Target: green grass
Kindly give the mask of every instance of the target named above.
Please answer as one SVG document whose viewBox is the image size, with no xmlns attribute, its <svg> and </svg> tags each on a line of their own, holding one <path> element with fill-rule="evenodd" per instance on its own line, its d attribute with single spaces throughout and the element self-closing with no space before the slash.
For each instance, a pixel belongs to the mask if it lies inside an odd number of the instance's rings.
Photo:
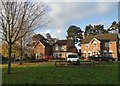
<svg viewBox="0 0 120 86">
<path fill-rule="evenodd" d="M 47 65 L 41 66 L 43 65 L 30 66 L 26 67 L 28 66 L 16 66 L 12 68 L 12 73 L 14 74 L 8 75 L 7 72 L 7 68 L 5 67 L 3 67 L 2 78 L 3 76 L 2 83 L 5 84 L 117 84 L 118 82 L 118 67 L 116 63 L 113 63 L 109 64 L 99 65 L 92 68 L 90 67 L 56 67 L 53 65 Z"/>
</svg>

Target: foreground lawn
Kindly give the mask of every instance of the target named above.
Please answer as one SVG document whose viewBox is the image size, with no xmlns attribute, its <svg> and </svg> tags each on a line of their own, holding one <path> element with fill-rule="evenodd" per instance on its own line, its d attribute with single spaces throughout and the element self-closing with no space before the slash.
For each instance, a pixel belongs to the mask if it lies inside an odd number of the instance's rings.
<svg viewBox="0 0 120 86">
<path fill-rule="evenodd" d="M 89 67 L 56 67 L 52 64 L 42 64 L 39 63 L 35 64 L 29 64 L 21 66 L 15 65 L 11 65 L 13 66 L 12 71 L 13 74 L 9 75 L 7 73 L 7 66 L 4 65 L 2 69 L 3 69 L 2 75 L 3 75 L 2 83 L 5 84 L 117 84 L 118 82 L 118 65 L 115 63 L 101 65 L 97 65 L 94 67 L 93 68 Z"/>
</svg>

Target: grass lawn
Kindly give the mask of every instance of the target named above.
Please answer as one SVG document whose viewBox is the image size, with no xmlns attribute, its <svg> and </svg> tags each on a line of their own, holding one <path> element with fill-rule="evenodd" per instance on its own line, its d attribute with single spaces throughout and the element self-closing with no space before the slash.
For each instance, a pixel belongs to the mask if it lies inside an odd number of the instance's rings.
<svg viewBox="0 0 120 86">
<path fill-rule="evenodd" d="M 118 82 L 118 67 L 117 63 L 113 63 L 109 64 L 99 65 L 92 68 L 90 67 L 55 67 L 54 64 L 48 63 L 43 64 L 37 63 L 33 64 L 28 64 L 20 66 L 18 65 L 12 65 L 12 73 L 14 74 L 8 75 L 7 72 L 7 66 L 5 65 L 3 65 L 2 76 L 3 74 L 2 79 L 3 77 L 2 82 L 4 84 L 117 84 Z"/>
</svg>

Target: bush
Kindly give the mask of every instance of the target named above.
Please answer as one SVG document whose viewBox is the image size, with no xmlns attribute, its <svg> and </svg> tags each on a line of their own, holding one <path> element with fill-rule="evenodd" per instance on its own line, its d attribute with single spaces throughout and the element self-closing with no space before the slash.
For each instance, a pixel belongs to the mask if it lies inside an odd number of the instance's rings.
<svg viewBox="0 0 120 86">
<path fill-rule="evenodd" d="M 80 59 L 85 59 L 85 57 L 84 56 L 80 56 Z"/>
<path fill-rule="evenodd" d="M 1 62 L 0 63 L 4 64 L 7 63 L 8 59 L 8 58 L 1 55 L 0 57 L 0 61 L 3 61 Z"/>
</svg>

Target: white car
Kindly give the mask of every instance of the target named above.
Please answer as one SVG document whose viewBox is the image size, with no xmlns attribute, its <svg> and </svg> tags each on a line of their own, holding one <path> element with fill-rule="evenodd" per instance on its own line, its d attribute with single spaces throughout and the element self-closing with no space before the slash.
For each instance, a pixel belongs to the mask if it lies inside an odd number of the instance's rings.
<svg viewBox="0 0 120 86">
<path fill-rule="evenodd" d="M 79 63 L 79 56 L 76 54 L 69 54 L 67 58 L 67 61 L 70 63 L 75 63 L 79 65 L 80 61 Z"/>
</svg>

